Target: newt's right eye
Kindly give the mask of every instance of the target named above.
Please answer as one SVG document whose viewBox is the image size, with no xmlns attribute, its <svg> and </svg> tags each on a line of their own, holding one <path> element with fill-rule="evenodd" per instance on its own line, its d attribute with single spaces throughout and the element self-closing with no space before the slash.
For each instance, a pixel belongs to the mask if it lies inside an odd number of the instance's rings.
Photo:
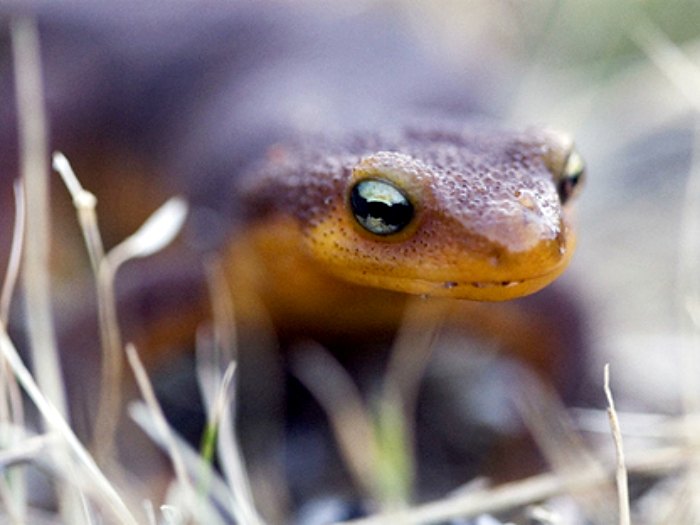
<svg viewBox="0 0 700 525">
<path fill-rule="evenodd" d="M 585 164 L 580 154 L 576 151 L 572 150 L 567 159 L 562 172 L 557 176 L 555 176 L 555 181 L 557 185 L 557 189 L 562 204 L 564 204 L 577 194 L 585 177 Z"/>
<path fill-rule="evenodd" d="M 414 213 L 414 208 L 406 194 L 399 188 L 391 182 L 384 180 L 369 178 L 359 181 L 352 189 L 350 195 L 350 205 L 357 221 L 364 229 L 376 235 L 385 236 L 397 233 L 405 228 L 412 220 Z"/>
</svg>

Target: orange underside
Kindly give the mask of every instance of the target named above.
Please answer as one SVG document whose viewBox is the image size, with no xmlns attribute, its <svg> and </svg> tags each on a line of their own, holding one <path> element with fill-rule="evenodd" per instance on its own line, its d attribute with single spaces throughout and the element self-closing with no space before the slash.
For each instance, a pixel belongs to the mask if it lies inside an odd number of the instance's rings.
<svg viewBox="0 0 700 525">
<path fill-rule="evenodd" d="M 521 302 L 489 303 L 448 299 L 441 297 L 426 297 L 362 286 L 346 282 L 324 271 L 299 248 L 299 232 L 287 222 L 279 221 L 251 229 L 232 244 L 225 258 L 229 282 L 236 307 L 237 318 L 243 326 L 259 326 L 268 320 L 283 331 L 303 334 L 305 339 L 313 339 L 315 333 L 321 340 L 330 333 L 350 340 L 374 333 L 395 332 L 407 318 L 407 310 L 410 314 L 411 328 L 420 331 L 438 323 L 474 337 L 483 337 L 509 352 L 516 354 L 548 376 L 557 363 L 558 331 L 545 327 L 552 320 L 539 318 L 539 313 Z M 539 281 L 533 292 L 555 279 L 560 271 Z"/>
</svg>

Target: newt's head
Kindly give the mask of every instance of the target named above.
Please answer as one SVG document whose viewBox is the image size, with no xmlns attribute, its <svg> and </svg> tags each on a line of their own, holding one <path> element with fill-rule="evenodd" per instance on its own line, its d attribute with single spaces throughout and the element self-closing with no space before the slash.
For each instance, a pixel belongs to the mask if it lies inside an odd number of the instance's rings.
<svg viewBox="0 0 700 525">
<path fill-rule="evenodd" d="M 533 293 L 553 281 L 566 268 L 574 248 L 575 238 L 565 210 L 583 176 L 584 164 L 567 135 L 544 128 L 517 132 L 469 127 L 461 130 L 411 129 L 396 135 L 364 137 L 326 147 L 278 148 L 252 187 L 258 192 L 266 185 L 263 213 L 280 212 L 297 220 L 303 248 L 322 270 L 351 283 L 399 292 L 491 301 L 511 299 Z"/>
</svg>

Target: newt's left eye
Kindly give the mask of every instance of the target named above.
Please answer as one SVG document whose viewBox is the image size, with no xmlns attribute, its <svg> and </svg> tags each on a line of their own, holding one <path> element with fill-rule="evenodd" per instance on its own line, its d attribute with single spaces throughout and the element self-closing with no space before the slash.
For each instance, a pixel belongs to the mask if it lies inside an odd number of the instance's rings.
<svg viewBox="0 0 700 525">
<path fill-rule="evenodd" d="M 585 169 L 585 164 L 580 154 L 573 150 L 569 155 L 560 176 L 555 176 L 555 181 L 557 185 L 557 190 L 562 204 L 564 204 L 577 194 L 584 179 Z"/>
<path fill-rule="evenodd" d="M 358 182 L 352 189 L 350 196 L 350 205 L 356 219 L 361 226 L 371 233 L 384 236 L 396 233 L 405 228 L 412 220 L 414 213 L 414 208 L 407 196 L 402 190 L 389 181 L 376 179 L 365 179 Z"/>
</svg>

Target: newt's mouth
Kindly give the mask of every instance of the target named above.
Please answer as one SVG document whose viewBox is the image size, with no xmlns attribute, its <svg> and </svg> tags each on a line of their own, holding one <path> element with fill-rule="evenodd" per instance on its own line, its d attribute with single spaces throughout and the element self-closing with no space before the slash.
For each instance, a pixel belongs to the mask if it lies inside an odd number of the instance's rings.
<svg viewBox="0 0 700 525">
<path fill-rule="evenodd" d="M 555 280 L 565 270 L 565 265 L 544 274 L 524 279 L 501 281 L 478 281 L 456 282 L 452 281 L 437 283 L 427 281 L 406 283 L 405 291 L 409 293 L 417 293 L 428 296 L 452 297 L 450 298 L 483 301 L 504 301 L 532 294 L 540 290 Z"/>
<path fill-rule="evenodd" d="M 445 282 L 435 287 L 432 292 L 425 293 L 429 295 L 481 301 L 501 301 L 513 299 L 534 293 L 545 287 L 558 277 L 561 272 L 555 271 L 550 273 L 532 278 L 515 280 L 499 281 L 457 282 Z"/>
<path fill-rule="evenodd" d="M 562 264 L 540 274 L 523 278 L 508 280 L 458 281 L 439 281 L 422 278 L 402 277 L 383 275 L 379 275 L 361 272 L 351 275 L 345 274 L 344 278 L 362 285 L 415 295 L 445 297 L 460 299 L 482 301 L 503 301 L 528 295 L 537 292 L 552 282 L 563 272 L 567 265 Z"/>
<path fill-rule="evenodd" d="M 466 284 L 476 288 L 483 288 L 506 287 L 515 287 L 520 285 L 526 281 L 524 280 L 512 280 L 508 281 L 496 281 L 474 282 Z M 447 289 L 453 289 L 461 285 L 460 283 L 451 281 L 452 282 L 444 282 L 443 287 Z"/>
</svg>

